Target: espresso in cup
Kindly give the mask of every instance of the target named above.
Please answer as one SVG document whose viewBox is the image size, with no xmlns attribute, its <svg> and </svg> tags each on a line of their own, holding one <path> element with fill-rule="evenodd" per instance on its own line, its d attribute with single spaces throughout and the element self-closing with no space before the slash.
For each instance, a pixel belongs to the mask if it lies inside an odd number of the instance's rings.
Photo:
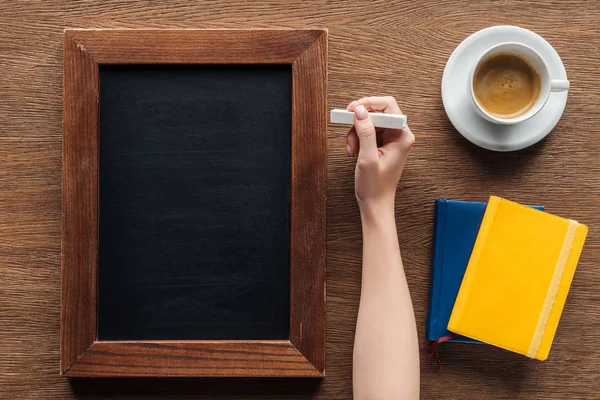
<svg viewBox="0 0 600 400">
<path fill-rule="evenodd" d="M 479 63 L 473 75 L 473 93 L 480 106 L 488 113 L 498 118 L 505 119 L 510 119 L 518 117 L 528 112 L 536 103 L 540 96 L 542 81 L 540 75 L 529 61 L 516 53 L 507 52 L 493 54 Z"/>
</svg>

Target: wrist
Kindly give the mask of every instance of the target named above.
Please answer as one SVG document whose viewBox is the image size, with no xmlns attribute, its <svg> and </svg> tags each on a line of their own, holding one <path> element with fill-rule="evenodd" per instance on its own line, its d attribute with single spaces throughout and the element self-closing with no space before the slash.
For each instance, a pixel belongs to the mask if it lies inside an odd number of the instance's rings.
<svg viewBox="0 0 600 400">
<path fill-rule="evenodd" d="M 395 225 L 395 215 L 394 202 L 393 199 L 391 201 L 374 203 L 362 202 L 359 203 L 362 224 L 365 228 L 386 225 L 391 223 Z"/>
</svg>

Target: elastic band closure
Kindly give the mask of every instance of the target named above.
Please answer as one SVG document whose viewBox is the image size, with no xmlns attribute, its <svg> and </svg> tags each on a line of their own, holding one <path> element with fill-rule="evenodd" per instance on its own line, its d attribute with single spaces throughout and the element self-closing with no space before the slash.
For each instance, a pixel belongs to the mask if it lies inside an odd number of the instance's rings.
<svg viewBox="0 0 600 400">
<path fill-rule="evenodd" d="M 578 224 L 576 221 L 570 220 L 567 230 L 552 278 L 535 331 L 528 350 L 527 356 L 533 359 L 537 355 L 556 296 L 558 291 L 575 236 Z"/>
</svg>

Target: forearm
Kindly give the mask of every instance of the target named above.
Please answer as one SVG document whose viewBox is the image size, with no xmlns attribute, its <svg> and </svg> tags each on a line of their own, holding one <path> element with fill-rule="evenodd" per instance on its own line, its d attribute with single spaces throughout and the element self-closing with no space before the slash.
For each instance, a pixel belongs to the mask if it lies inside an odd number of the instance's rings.
<svg viewBox="0 0 600 400">
<path fill-rule="evenodd" d="M 355 337 L 353 378 L 355 399 L 408 399 L 419 398 L 419 360 L 417 334 L 412 304 L 403 268 L 398 241 L 393 205 L 377 213 L 362 212 L 363 238 L 363 265 L 362 290 Z"/>
</svg>

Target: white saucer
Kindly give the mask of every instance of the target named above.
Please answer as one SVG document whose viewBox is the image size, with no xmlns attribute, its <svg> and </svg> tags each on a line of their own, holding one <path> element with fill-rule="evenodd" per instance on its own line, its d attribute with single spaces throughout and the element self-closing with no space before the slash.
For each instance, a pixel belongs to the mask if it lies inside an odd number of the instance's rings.
<svg viewBox="0 0 600 400">
<path fill-rule="evenodd" d="M 476 145 L 494 151 L 514 151 L 528 147 L 542 140 L 557 124 L 565 108 L 568 92 L 553 92 L 542 110 L 529 120 L 513 125 L 499 125 L 486 121 L 475 113 L 473 104 L 468 93 L 468 76 L 475 60 L 487 49 L 502 42 L 521 42 L 533 48 L 547 61 L 552 79 L 567 79 L 565 68 L 559 56 L 552 46 L 541 37 L 533 32 L 523 28 L 512 26 L 495 26 L 478 31 L 467 38 L 454 50 L 447 63 L 442 78 L 442 99 L 447 116 L 459 133 Z"/>
</svg>

